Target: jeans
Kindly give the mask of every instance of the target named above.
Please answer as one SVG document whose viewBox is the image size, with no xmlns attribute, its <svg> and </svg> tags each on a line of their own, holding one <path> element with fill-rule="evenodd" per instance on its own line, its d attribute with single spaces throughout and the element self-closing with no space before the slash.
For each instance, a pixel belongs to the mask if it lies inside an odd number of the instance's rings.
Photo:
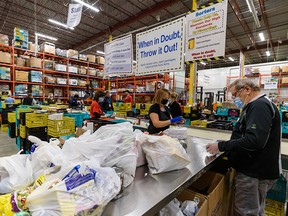
<svg viewBox="0 0 288 216">
<path fill-rule="evenodd" d="M 268 190 L 272 188 L 276 180 L 263 180 L 255 178 L 250 177 L 238 172 L 236 175 L 235 184 L 235 193 L 234 212 L 234 216 L 265 216 L 264 210 L 265 208 L 265 198 Z"/>
</svg>

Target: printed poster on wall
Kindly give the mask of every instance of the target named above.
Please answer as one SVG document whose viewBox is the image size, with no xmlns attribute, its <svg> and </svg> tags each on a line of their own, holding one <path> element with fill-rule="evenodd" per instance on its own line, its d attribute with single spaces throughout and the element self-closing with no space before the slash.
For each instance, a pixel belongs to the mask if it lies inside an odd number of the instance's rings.
<svg viewBox="0 0 288 216">
<path fill-rule="evenodd" d="M 189 14 L 186 17 L 186 46 L 185 61 L 193 61 L 210 58 L 220 57 L 225 55 L 226 28 L 227 14 L 227 0 L 216 4 Z"/>
<path fill-rule="evenodd" d="M 264 84 L 264 89 L 277 89 L 278 85 L 278 81 L 276 80 L 268 80 L 270 81 L 266 81 Z"/>
<path fill-rule="evenodd" d="M 184 17 L 152 29 L 138 34 L 136 36 L 136 60 L 137 62 L 136 75 L 140 75 L 153 74 L 165 72 L 183 71 L 184 65 L 184 46 L 185 26 L 184 27 L 185 18 Z"/>
<path fill-rule="evenodd" d="M 105 76 L 112 75 L 127 74 L 131 74 L 132 72 L 133 50 L 132 37 L 131 33 L 130 35 L 117 39 L 104 45 L 105 57 L 105 61 L 104 74 Z"/>
<path fill-rule="evenodd" d="M 80 4 L 69 4 L 68 14 L 67 23 L 68 24 L 66 24 L 68 28 L 76 27 L 79 23 L 80 23 L 82 14 L 82 6 L 84 5 Z"/>
</svg>

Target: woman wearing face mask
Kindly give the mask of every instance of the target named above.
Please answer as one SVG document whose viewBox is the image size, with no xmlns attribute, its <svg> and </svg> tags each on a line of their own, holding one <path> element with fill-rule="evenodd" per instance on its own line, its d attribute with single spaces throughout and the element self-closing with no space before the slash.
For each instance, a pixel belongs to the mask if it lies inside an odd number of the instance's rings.
<svg viewBox="0 0 288 216">
<path fill-rule="evenodd" d="M 170 94 L 170 92 L 166 89 L 158 89 L 155 96 L 153 99 L 153 103 L 155 103 L 150 107 L 149 112 L 149 123 L 148 132 L 151 134 L 156 134 L 169 128 L 170 125 L 176 123 L 183 123 L 183 118 L 180 116 L 173 118 L 172 117 L 167 106 L 168 101 Z"/>
<path fill-rule="evenodd" d="M 178 97 L 177 93 L 173 92 L 172 92 L 170 96 L 171 100 L 171 102 L 169 104 L 169 110 L 173 118 L 179 116 L 183 116 L 183 114 L 180 106 L 176 99 L 177 99 L 177 95 Z"/>
<path fill-rule="evenodd" d="M 99 104 L 99 103 L 103 102 L 105 94 L 104 92 L 98 91 L 100 92 L 96 92 L 93 100 L 91 106 L 90 110 L 90 114 L 91 118 L 100 118 L 100 117 L 102 114 L 102 110 Z"/>
<path fill-rule="evenodd" d="M 111 95 L 109 91 L 104 92 L 106 93 L 105 98 L 104 96 L 104 100 L 101 106 L 103 111 L 104 112 L 111 111 L 115 110 L 113 108 Z"/>
</svg>

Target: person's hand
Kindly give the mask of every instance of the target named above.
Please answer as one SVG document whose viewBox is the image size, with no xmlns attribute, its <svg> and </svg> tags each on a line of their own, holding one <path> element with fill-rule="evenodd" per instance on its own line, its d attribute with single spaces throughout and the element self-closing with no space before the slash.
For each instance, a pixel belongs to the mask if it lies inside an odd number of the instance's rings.
<svg viewBox="0 0 288 216">
<path fill-rule="evenodd" d="M 181 122 L 183 118 L 180 116 L 176 117 L 175 117 L 170 120 L 171 124 Z"/>
<path fill-rule="evenodd" d="M 211 143 L 206 146 L 206 151 L 210 153 L 211 154 L 218 154 L 220 152 L 218 148 L 218 143 Z"/>
</svg>

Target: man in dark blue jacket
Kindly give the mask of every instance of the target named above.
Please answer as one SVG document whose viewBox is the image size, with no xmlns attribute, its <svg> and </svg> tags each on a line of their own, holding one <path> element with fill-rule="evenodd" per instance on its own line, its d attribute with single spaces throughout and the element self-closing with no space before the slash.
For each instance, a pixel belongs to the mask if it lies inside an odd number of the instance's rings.
<svg viewBox="0 0 288 216">
<path fill-rule="evenodd" d="M 235 185 L 235 198 L 234 211 L 235 215 L 265 215 L 264 211 L 265 205 L 265 199 L 267 191 L 271 188 L 280 174 L 280 167 L 281 124 L 279 112 L 275 104 L 270 101 L 264 94 L 261 94 L 259 86 L 249 79 L 237 79 L 228 87 L 231 93 L 235 103 L 238 107 L 243 109 L 234 129 L 231 137 L 229 141 L 221 141 L 217 143 L 212 143 L 207 145 L 207 151 L 213 154 L 221 152 L 226 152 L 232 165 L 237 170 Z"/>
</svg>

